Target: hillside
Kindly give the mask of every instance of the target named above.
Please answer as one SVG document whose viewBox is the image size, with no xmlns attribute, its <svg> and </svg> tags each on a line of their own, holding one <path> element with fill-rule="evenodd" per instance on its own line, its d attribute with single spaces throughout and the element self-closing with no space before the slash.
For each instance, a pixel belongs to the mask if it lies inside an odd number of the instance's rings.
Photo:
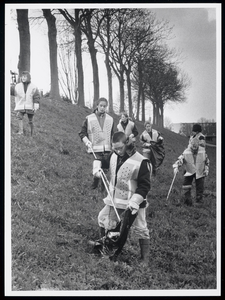
<svg viewBox="0 0 225 300">
<path fill-rule="evenodd" d="M 177 176 L 169 200 L 169 205 L 165 206 L 166 197 L 173 177 L 172 165 L 187 146 L 188 139 L 166 129 L 160 130 L 165 141 L 166 156 L 157 176 L 152 182 L 147 218 L 151 236 L 149 268 L 143 269 L 140 265 L 139 257 L 140 253 L 138 242 L 131 235 L 118 262 L 112 262 L 95 254 L 87 241 L 98 239 L 97 215 L 103 206 L 101 190 L 89 190 L 92 179 L 92 166 L 93 156 L 86 153 L 85 148 L 78 135 L 83 120 L 91 110 L 72 105 L 67 102 L 59 102 L 46 98 L 41 100 L 40 109 L 34 117 L 35 131 L 33 138 L 29 137 L 29 131 L 27 117 L 25 117 L 25 136 L 17 135 L 17 122 L 14 110 L 14 100 L 12 96 L 11 103 L 11 157 L 12 253 L 12 291 L 57 290 L 129 290 L 192 289 L 216 289 L 216 149 L 211 147 L 206 149 L 211 163 L 209 176 L 205 182 L 205 203 L 203 207 L 187 207 L 179 202 L 183 177 L 182 170 Z M 137 122 L 139 133 L 144 130 L 143 123 Z M 118 116 L 114 116 L 116 125 L 119 120 Z M 141 151 L 139 143 L 136 147 Z"/>
</svg>

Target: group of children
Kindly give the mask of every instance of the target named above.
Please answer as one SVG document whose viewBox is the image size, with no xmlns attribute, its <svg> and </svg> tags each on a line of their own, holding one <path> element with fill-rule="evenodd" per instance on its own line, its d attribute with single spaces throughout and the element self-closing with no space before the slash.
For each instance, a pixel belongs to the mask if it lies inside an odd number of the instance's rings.
<svg viewBox="0 0 225 300">
<path fill-rule="evenodd" d="M 138 133 L 136 125 L 128 116 L 125 112 L 121 113 L 121 119 L 114 133 L 114 121 L 112 117 L 106 113 L 108 102 L 105 98 L 99 98 L 96 109 L 84 119 L 79 135 L 86 147 L 88 153 L 93 154 L 94 158 L 93 165 L 93 180 L 91 188 L 96 189 L 103 172 L 108 170 L 110 179 L 109 182 L 109 192 L 106 198 L 103 199 L 105 205 L 98 215 L 98 222 L 100 229 L 100 236 L 104 236 L 106 232 L 115 228 L 118 221 L 118 216 L 122 215 L 124 211 L 129 210 L 131 214 L 136 216 L 132 226 L 138 237 L 141 250 L 141 257 L 144 262 L 148 262 L 150 241 L 149 232 L 146 219 L 147 195 L 151 187 L 151 175 L 155 176 L 158 167 L 163 161 L 165 154 L 163 144 L 163 138 L 159 132 L 152 128 L 152 124 L 148 121 L 144 123 L 145 129 L 140 136 L 140 140 L 143 151 L 141 155 L 136 149 L 135 144 Z M 190 139 L 189 144 L 187 148 L 173 165 L 175 175 L 181 166 L 185 164 L 186 170 L 184 177 L 183 187 L 184 195 L 184 203 L 188 205 L 192 205 L 191 189 L 193 180 L 195 179 L 196 185 L 196 203 L 203 203 L 204 179 L 209 174 L 209 161 L 205 149 L 205 139 L 199 124 L 193 125 L 193 134 Z M 15 109 L 19 123 L 19 134 L 23 134 L 23 117 L 27 113 L 31 130 L 31 136 L 33 133 L 33 117 L 35 112 L 39 107 L 39 102 L 40 96 L 37 88 L 32 84 L 29 72 L 23 72 L 20 83 L 12 87 L 11 94 L 15 96 Z M 156 162 L 154 151 L 158 152 L 158 165 Z"/>
</svg>

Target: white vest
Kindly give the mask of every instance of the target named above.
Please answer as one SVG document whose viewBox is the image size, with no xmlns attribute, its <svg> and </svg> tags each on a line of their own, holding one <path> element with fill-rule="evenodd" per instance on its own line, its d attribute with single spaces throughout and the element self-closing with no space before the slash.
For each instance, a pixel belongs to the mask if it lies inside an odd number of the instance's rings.
<svg viewBox="0 0 225 300">
<path fill-rule="evenodd" d="M 87 123 L 87 127 L 88 137 L 89 139 L 92 143 L 92 147 L 94 151 L 94 152 L 98 152 L 111 151 L 111 132 L 113 124 L 113 118 L 107 114 L 105 116 L 104 124 L 102 129 L 95 113 L 92 113 L 92 114 L 86 117 L 88 122 Z M 90 153 L 92 152 L 89 148 L 88 151 Z"/>
<path fill-rule="evenodd" d="M 186 173 L 183 175 L 186 176 L 190 176 L 196 173 L 196 179 L 203 177 L 205 176 L 203 174 L 205 167 L 206 153 L 204 148 L 200 146 L 198 152 L 196 156 L 194 156 L 192 152 L 188 147 L 183 153 L 184 159 L 186 163 Z"/>
<path fill-rule="evenodd" d="M 22 82 L 20 83 L 18 83 L 15 88 L 15 110 L 22 110 L 26 109 L 29 110 L 33 110 L 34 108 L 33 100 L 33 96 L 35 93 L 37 89 L 35 85 L 31 83 L 28 84 L 26 94 L 25 94 L 24 90 L 24 86 Z"/>
<path fill-rule="evenodd" d="M 109 188 L 110 194 L 112 198 L 116 208 L 124 209 L 127 207 L 129 200 L 135 192 L 137 187 L 137 180 L 140 167 L 141 163 L 145 159 L 140 153 L 136 152 L 136 153 L 127 159 L 121 166 L 116 174 L 117 158 L 117 154 L 113 153 L 110 160 L 110 183 Z M 108 195 L 107 197 L 103 200 L 105 204 L 112 206 L 112 203 Z"/>
<path fill-rule="evenodd" d="M 146 130 L 142 133 L 142 136 L 145 141 L 145 142 L 150 143 L 152 141 L 157 142 L 158 136 L 159 135 L 157 130 L 153 129 L 152 130 L 152 139 L 149 134 Z M 145 152 L 150 152 L 150 149 L 145 148 L 144 147 L 142 151 Z"/>
<path fill-rule="evenodd" d="M 121 120 L 117 126 L 118 131 L 121 131 L 125 133 L 127 138 L 128 137 L 132 134 L 133 127 L 134 129 L 134 122 L 130 121 L 128 121 L 128 123 L 125 129 L 125 131 L 122 125 L 121 124 Z"/>
</svg>

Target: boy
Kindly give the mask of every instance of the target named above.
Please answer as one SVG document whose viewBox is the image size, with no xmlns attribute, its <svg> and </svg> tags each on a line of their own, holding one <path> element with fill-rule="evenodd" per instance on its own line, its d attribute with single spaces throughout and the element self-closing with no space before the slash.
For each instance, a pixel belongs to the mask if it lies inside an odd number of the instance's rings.
<svg viewBox="0 0 225 300">
<path fill-rule="evenodd" d="M 204 147 L 199 146 L 200 143 L 198 138 L 193 138 L 190 142 L 188 146 L 183 153 L 173 165 L 175 175 L 178 171 L 179 167 L 180 167 L 184 164 L 186 168 L 186 171 L 184 175 L 184 179 L 182 188 L 184 195 L 184 204 L 191 206 L 192 204 L 191 191 L 193 179 L 195 179 L 196 189 L 196 203 L 200 204 L 203 203 L 204 181 L 205 177 L 208 176 L 209 170 L 209 160 Z"/>
</svg>

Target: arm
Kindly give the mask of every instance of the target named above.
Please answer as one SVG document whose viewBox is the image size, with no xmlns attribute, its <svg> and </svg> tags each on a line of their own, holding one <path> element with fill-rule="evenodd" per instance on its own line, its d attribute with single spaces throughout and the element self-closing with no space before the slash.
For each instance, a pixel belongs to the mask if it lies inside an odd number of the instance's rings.
<svg viewBox="0 0 225 300">
<path fill-rule="evenodd" d="M 134 214 L 139 210 L 140 206 L 145 199 L 150 189 L 150 174 L 149 161 L 147 160 L 143 160 L 141 164 L 138 176 L 137 183 L 137 188 L 135 192 L 129 200 L 128 207 L 132 212 L 132 214 Z"/>
<path fill-rule="evenodd" d="M 135 123 L 132 131 L 134 137 L 136 137 L 138 135 L 138 131 L 136 126 Z"/>
<path fill-rule="evenodd" d="M 137 183 L 137 188 L 135 192 L 135 194 L 139 194 L 144 199 L 145 199 L 151 187 L 150 182 L 150 174 L 149 161 L 147 160 L 143 160 L 141 164 L 138 176 Z"/>
<path fill-rule="evenodd" d="M 10 94 L 11 96 L 15 96 L 16 95 L 15 90 L 15 84 L 11 84 L 13 85 L 10 85 Z"/>
<path fill-rule="evenodd" d="M 78 133 L 81 139 L 81 140 L 85 137 L 89 138 L 88 137 L 87 128 L 87 120 L 86 118 L 83 122 L 80 132 Z"/>
</svg>

